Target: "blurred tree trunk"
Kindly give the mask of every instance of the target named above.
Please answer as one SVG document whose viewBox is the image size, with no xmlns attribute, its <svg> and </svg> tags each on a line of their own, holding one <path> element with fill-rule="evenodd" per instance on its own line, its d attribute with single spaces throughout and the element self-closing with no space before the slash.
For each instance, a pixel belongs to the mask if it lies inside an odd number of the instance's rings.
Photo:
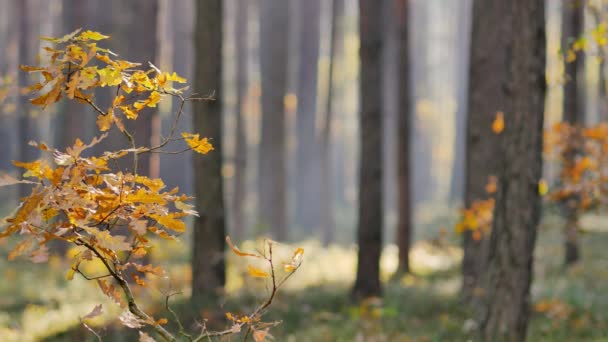
<svg viewBox="0 0 608 342">
<path fill-rule="evenodd" d="M 382 167 L 383 163 L 382 152 L 383 141 L 382 136 L 382 102 L 381 90 L 379 86 L 382 82 L 382 71 L 381 58 L 384 41 L 383 34 L 383 6 L 374 0 L 359 0 L 360 68 L 360 93 L 361 97 L 359 138 L 360 144 L 359 204 L 358 211 L 357 241 L 359 246 L 356 278 L 353 293 L 354 297 L 359 298 L 381 295 L 380 273 L 380 257 L 382 246 L 383 210 L 382 185 Z"/>
<path fill-rule="evenodd" d="M 334 77 L 337 59 L 337 55 L 341 53 L 343 41 L 342 39 L 344 32 L 343 28 L 344 0 L 333 0 L 331 10 L 331 21 L 330 44 L 327 95 L 326 99 L 325 118 L 321 134 L 320 148 L 321 164 L 320 191 L 321 189 L 320 204 L 322 224 L 322 242 L 326 246 L 334 240 L 334 222 L 333 209 L 334 195 L 332 178 L 331 155 L 332 125 L 333 113 L 336 109 L 335 107 L 334 86 Z"/>
<path fill-rule="evenodd" d="M 467 99 L 467 93 L 470 43 L 471 1 L 465 0 L 456 4 L 458 13 L 454 18 L 456 22 L 454 50 L 456 54 L 455 69 L 455 81 L 457 106 L 455 114 L 455 136 L 454 159 L 452 174 L 450 193 L 450 201 L 461 206 L 464 195 L 465 171 L 466 156 L 465 152 L 466 146 Z"/>
<path fill-rule="evenodd" d="M 233 230 L 235 237 L 239 240 L 243 239 L 245 234 L 244 219 L 244 203 L 246 203 L 247 146 L 247 138 L 245 128 L 245 110 L 244 101 L 247 93 L 248 85 L 248 70 L 247 66 L 248 52 L 247 46 L 248 18 L 248 2 L 240 2 L 236 1 L 236 7 L 235 34 L 236 48 L 235 52 L 236 56 L 236 118 L 235 137 L 236 141 L 235 146 L 235 163 L 234 186 L 233 201 L 232 205 L 233 213 Z"/>
<path fill-rule="evenodd" d="M 37 129 L 35 121 L 31 117 L 28 95 L 22 94 L 19 89 L 29 86 L 29 74 L 18 69 L 18 75 L 17 82 L 19 98 L 17 102 L 18 124 L 18 147 L 17 160 L 26 162 L 30 162 L 38 158 L 37 150 L 29 145 L 28 142 L 37 138 Z M 34 10 L 29 0 L 16 0 L 15 7 L 17 11 L 19 20 L 18 60 L 19 64 L 33 65 L 35 62 L 31 39 L 37 25 L 32 19 Z M 18 184 L 18 197 L 21 198 L 29 195 L 31 186 L 27 184 Z"/>
<path fill-rule="evenodd" d="M 157 21 L 159 4 L 157 0 L 142 0 L 120 1 L 112 1 L 114 18 L 113 30 L 115 34 L 125 38 L 121 41 L 115 41 L 119 46 L 117 50 L 122 52 L 121 58 L 131 61 L 141 63 L 144 68 L 149 68 L 148 62 L 157 64 L 157 33 L 158 28 Z M 130 120 L 125 121 L 127 128 L 133 133 L 137 146 L 150 146 L 160 132 L 160 120 L 157 108 L 146 108 L 140 114 L 135 123 Z M 158 165 L 157 159 L 159 154 L 146 153 L 139 155 L 137 174 L 159 177 L 159 171 L 157 167 L 151 168 L 151 165 Z M 116 136 L 110 135 L 110 139 L 115 138 L 124 146 L 125 139 L 122 135 L 116 134 Z M 122 165 L 131 170 L 132 164 Z M 115 129 L 113 133 L 119 133 Z"/>
<path fill-rule="evenodd" d="M 468 114 L 466 124 L 466 165 L 464 205 L 469 209 L 476 201 L 485 200 L 493 195 L 486 192 L 486 185 L 490 177 L 498 174 L 499 136 L 494 133 L 491 128 L 497 112 L 506 110 L 506 94 L 503 87 L 508 75 L 506 55 L 503 50 L 507 42 L 504 33 L 508 24 L 502 18 L 509 8 L 509 3 L 497 0 L 490 3 L 474 0 L 469 70 Z M 482 278 L 486 271 L 488 254 L 488 234 L 478 235 L 466 230 L 463 234 L 463 246 L 464 254 L 462 264 L 463 279 L 462 290 L 463 299 L 471 304 L 479 304 L 480 296 L 483 289 Z"/>
<path fill-rule="evenodd" d="M 95 115 L 89 110 L 89 106 L 75 101 L 63 101 L 62 106 L 58 114 L 58 121 L 60 124 L 56 125 L 56 146 L 61 149 L 72 146 L 77 138 L 86 141 L 91 140 L 95 126 Z M 62 5 L 62 32 L 59 36 L 69 33 L 79 28 L 84 28 L 88 26 L 91 10 L 90 5 L 90 1 L 84 0 L 63 0 Z"/>
<path fill-rule="evenodd" d="M 505 130 L 500 134 L 502 152 L 493 157 L 501 159 L 498 175 L 498 185 L 489 250 L 488 278 L 484 316 L 481 327 L 484 341 L 525 341 L 529 319 L 530 289 L 532 277 L 533 255 L 541 212 L 541 201 L 538 186 L 542 173 L 543 122 L 546 85 L 545 72 L 546 59 L 545 0 L 514 0 L 507 2 L 508 6 L 491 24 L 503 28 L 505 43 L 497 48 L 506 59 L 502 67 L 506 69 L 507 76 L 502 83 L 505 100 Z M 482 2 L 490 6 L 505 3 L 501 0 Z"/>
<path fill-rule="evenodd" d="M 565 61 L 565 82 L 563 88 L 563 121 L 575 127 L 581 127 L 585 122 L 584 113 L 584 57 L 583 53 L 578 53 L 574 62 Z M 584 3 L 576 0 L 564 0 L 562 6 L 562 35 L 561 39 L 562 51 L 567 52 L 575 40 L 579 39 L 584 29 Z M 565 250 L 564 263 L 567 267 L 579 260 L 578 233 L 578 224 L 579 218 L 578 211 L 580 203 L 576 197 L 565 199 L 564 212 L 566 219 L 566 224 L 564 234 L 564 246 Z M 576 162 L 576 158 L 579 153 L 577 146 L 578 134 L 574 133 L 569 142 L 569 146 L 564 150 L 562 167 L 566 170 L 571 169 Z"/>
<path fill-rule="evenodd" d="M 394 10 L 396 14 L 399 35 L 398 72 L 398 90 L 397 135 L 398 143 L 397 152 L 398 208 L 397 241 L 399 256 L 398 273 L 405 273 L 410 272 L 409 255 L 412 233 L 411 200 L 410 169 L 410 133 L 411 111 L 413 107 L 411 103 L 412 95 L 410 89 L 410 68 L 409 45 L 409 15 L 410 5 L 408 0 L 394 0 Z"/>
<path fill-rule="evenodd" d="M 194 130 L 203 136 L 211 139 L 214 150 L 207 155 L 195 154 L 194 158 L 196 207 L 201 216 L 195 219 L 193 241 L 192 270 L 192 297 L 195 303 L 205 296 L 222 289 L 225 283 L 225 257 L 224 253 L 225 223 L 222 168 L 223 153 L 222 144 L 222 100 L 223 96 L 222 81 L 222 23 L 223 19 L 222 0 L 202 0 L 196 2 L 195 55 L 195 69 L 194 88 L 201 93 L 215 92 L 215 100 L 193 102 L 193 122 Z"/>
<path fill-rule="evenodd" d="M 274 239 L 285 240 L 287 236 L 286 217 L 286 164 L 285 155 L 286 149 L 284 99 L 287 83 L 287 56 L 289 5 L 289 1 L 260 0 L 259 10 L 260 14 L 260 54 L 262 97 L 261 139 L 259 149 L 258 184 L 258 200 L 259 224 L 269 228 Z"/>
<path fill-rule="evenodd" d="M 320 225 L 320 206 L 319 196 L 321 192 L 319 179 L 320 175 L 319 143 L 316 128 L 316 112 L 319 48 L 320 12 L 320 0 L 297 1 L 298 11 L 301 18 L 299 30 L 299 56 L 297 94 L 297 117 L 296 130 L 297 134 L 296 167 L 296 220 L 306 234 L 317 232 Z"/>
</svg>

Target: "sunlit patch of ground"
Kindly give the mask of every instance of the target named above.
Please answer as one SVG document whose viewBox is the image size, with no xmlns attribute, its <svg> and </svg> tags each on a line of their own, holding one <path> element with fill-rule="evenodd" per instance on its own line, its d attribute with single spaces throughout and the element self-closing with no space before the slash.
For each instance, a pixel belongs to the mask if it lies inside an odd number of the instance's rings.
<svg viewBox="0 0 608 342">
<path fill-rule="evenodd" d="M 384 300 L 375 299 L 359 304 L 352 302 L 349 295 L 356 264 L 356 247 L 332 246 L 325 248 L 315 241 L 306 241 L 299 244 L 276 246 L 275 255 L 278 262 L 289 259 L 295 247 L 302 247 L 305 251 L 303 265 L 287 284 L 268 313 L 268 320 L 279 320 L 284 322 L 272 331 L 277 341 L 403 341 L 464 340 L 471 339 L 477 325 L 475 317 L 461 305 L 457 295 L 460 284 L 459 267 L 462 256 L 461 248 L 443 241 L 434 240 L 417 242 L 411 252 L 413 274 L 390 280 L 397 266 L 397 251 L 395 246 L 386 246 L 381 261 L 382 277 L 386 283 Z M 567 271 L 562 268 L 562 245 L 560 220 L 545 219 L 536 253 L 535 277 L 533 289 L 534 313 L 530 328 L 531 340 L 554 341 L 588 340 L 608 342 L 608 259 L 605 252 L 608 245 L 608 233 L 584 233 L 581 238 L 583 262 Z M 97 303 L 103 303 L 106 314 L 97 321 L 98 326 L 114 324 L 120 309 L 101 294 L 94 283 L 79 278 L 67 283 L 64 276 L 69 264 L 56 258 L 46 265 L 35 265 L 22 261 L 10 263 L 0 258 L 0 271 L 4 279 L 0 284 L 0 341 L 34 341 L 55 335 L 54 341 L 72 341 L 74 336 L 58 333 L 76 328 L 78 340 L 93 340 L 92 335 L 79 328 L 79 316 L 86 315 Z M 161 304 L 167 293 L 182 290 L 182 295 L 175 297 L 174 305 L 185 317 L 214 315 L 223 323 L 225 311 L 248 312 L 266 293 L 265 280 L 247 276 L 247 265 L 265 266 L 230 253 L 226 303 L 219 309 L 209 308 L 197 313 L 188 312 L 191 275 L 186 248 L 181 243 L 163 242 L 154 247 L 153 262 L 164 266 L 168 274 L 167 278 L 148 278 L 149 288 L 137 290 L 137 294 L 145 303 L 154 303 L 148 307 L 156 318 L 169 317 Z M 260 241 L 246 241 L 238 245 L 243 251 L 251 251 L 262 246 Z M 110 340 L 116 340 L 116 328 L 101 332 Z M 590 222 L 600 223 L 600 218 L 584 218 Z M 89 265 L 89 272 L 99 272 L 95 265 Z"/>
</svg>

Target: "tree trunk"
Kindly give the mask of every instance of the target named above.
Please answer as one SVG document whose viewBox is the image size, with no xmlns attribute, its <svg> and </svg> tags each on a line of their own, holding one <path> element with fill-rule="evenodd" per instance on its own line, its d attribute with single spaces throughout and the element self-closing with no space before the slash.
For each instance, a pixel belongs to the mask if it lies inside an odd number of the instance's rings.
<svg viewBox="0 0 608 342">
<path fill-rule="evenodd" d="M 360 66 L 360 91 L 361 97 L 359 138 L 360 144 L 359 202 L 358 213 L 357 241 L 359 246 L 356 279 L 353 291 L 354 298 L 362 298 L 381 295 L 380 273 L 380 258 L 382 246 L 382 229 L 383 225 L 382 170 L 383 161 L 382 154 L 382 111 L 381 90 L 379 86 L 382 82 L 382 72 L 381 57 L 383 45 L 383 6 L 372 0 L 359 0 Z"/>
<path fill-rule="evenodd" d="M 455 73 L 455 90 L 457 105 L 455 115 L 455 136 L 454 159 L 450 191 L 450 201 L 454 204 L 461 206 L 463 204 L 465 179 L 466 147 L 467 96 L 470 44 L 471 1 L 466 0 L 461 2 L 456 2 L 457 10 L 455 36 L 454 50 L 456 55 L 454 71 Z"/>
<path fill-rule="evenodd" d="M 61 149 L 73 146 L 77 137 L 84 141 L 89 141 L 93 137 L 95 129 L 95 116 L 89 106 L 75 101 L 63 101 L 58 117 L 60 124 L 56 125 L 56 146 Z M 62 7 L 62 15 L 63 25 L 62 32 L 59 36 L 87 26 L 91 14 L 90 1 L 82 0 L 63 0 Z"/>
<path fill-rule="evenodd" d="M 543 120 L 546 87 L 545 72 L 546 48 L 544 0 L 514 0 L 509 2 L 506 11 L 492 24 L 504 27 L 506 43 L 498 48 L 506 58 L 507 77 L 503 83 L 505 98 L 505 128 L 501 135 L 501 162 L 498 174 L 498 186 L 492 231 L 490 239 L 486 304 L 484 319 L 481 326 L 484 341 L 525 341 L 530 307 L 530 287 L 532 279 L 533 255 L 541 212 L 541 200 L 538 189 L 542 171 Z M 495 0 L 495 4 L 505 1 Z"/>
<path fill-rule="evenodd" d="M 584 99 L 583 95 L 584 81 L 584 58 L 583 53 L 578 53 L 575 62 L 565 62 L 565 73 L 566 81 L 563 88 L 563 121 L 575 127 L 581 127 L 584 123 Z M 562 50 L 567 52 L 573 42 L 579 39 L 584 29 L 584 5 L 581 1 L 564 0 L 562 7 Z M 566 218 L 566 224 L 564 232 L 564 246 L 565 250 L 564 263 L 567 266 L 574 264 L 579 259 L 578 240 L 579 203 L 578 198 L 567 198 L 563 206 Z M 564 150 L 563 159 L 563 168 L 568 171 L 574 166 L 578 154 L 576 143 L 579 139 L 577 132 L 570 139 L 568 147 Z"/>
<path fill-rule="evenodd" d="M 236 51 L 236 106 L 235 149 L 234 157 L 235 161 L 234 187 L 233 200 L 233 226 L 235 238 L 239 240 L 244 238 L 245 233 L 244 220 L 244 204 L 246 200 L 247 144 L 247 139 L 245 127 L 245 110 L 244 101 L 247 93 L 248 85 L 248 70 L 247 66 L 248 52 L 247 45 L 248 3 L 236 1 L 236 27 L 235 31 Z"/>
<path fill-rule="evenodd" d="M 122 46 L 116 49 L 121 52 L 121 58 L 131 61 L 141 63 L 144 67 L 148 67 L 148 61 L 157 64 L 157 21 L 159 4 L 157 0 L 143 0 L 121 1 L 116 0 L 111 4 L 117 7 L 112 11 L 115 15 L 113 30 L 116 34 L 126 37 Z M 137 146 L 149 146 L 158 138 L 160 121 L 157 108 L 145 108 L 135 123 L 130 120 L 125 120 L 126 127 L 133 134 Z M 138 169 L 132 171 L 146 176 L 159 177 L 158 169 L 150 167 L 159 163 L 152 160 L 158 158 L 158 154 L 146 153 L 138 155 Z M 117 139 L 120 143 L 120 147 L 124 146 L 125 138 L 115 129 L 110 136 L 110 140 Z M 133 165 L 129 163 L 118 163 L 121 167 L 131 170 Z"/>
<path fill-rule="evenodd" d="M 193 241 L 192 270 L 192 297 L 195 304 L 204 297 L 222 289 L 225 283 L 225 256 L 224 252 L 225 224 L 222 169 L 223 150 L 222 145 L 222 34 L 222 0 L 202 0 L 196 2 L 195 55 L 195 68 L 194 89 L 201 93 L 215 92 L 215 100 L 193 102 L 193 125 L 196 132 L 211 139 L 214 150 L 207 155 L 195 154 L 193 162 L 195 172 L 194 177 L 196 205 L 201 217 L 195 219 Z"/>
<path fill-rule="evenodd" d="M 503 17 L 510 7 L 507 2 L 496 0 L 491 3 L 480 1 L 474 1 L 469 71 L 468 114 L 466 124 L 466 144 L 465 207 L 469 208 L 477 201 L 484 200 L 492 196 L 486 192 L 486 184 L 490 176 L 498 174 L 499 137 L 491 129 L 497 112 L 506 110 L 506 94 L 503 87 L 508 71 L 505 67 L 508 62 L 504 47 L 507 43 L 505 33 L 509 28 L 509 22 Z M 463 247 L 464 253 L 462 265 L 463 278 L 462 293 L 464 300 L 470 304 L 479 304 L 479 296 L 483 288 L 482 277 L 486 271 L 487 262 L 488 240 L 487 234 L 476 240 L 471 231 L 464 231 L 463 236 Z"/>
<path fill-rule="evenodd" d="M 285 155 L 286 149 L 284 100 L 287 84 L 287 53 L 289 1 L 260 0 L 260 54 L 262 98 L 261 140 L 259 154 L 258 185 L 259 224 L 269 228 L 274 238 L 278 240 L 285 240 L 287 236 L 286 219 L 286 166 Z"/>
<path fill-rule="evenodd" d="M 318 231 L 320 223 L 320 215 L 319 196 L 321 192 L 319 180 L 320 167 L 319 144 L 316 128 L 316 112 L 319 46 L 320 14 L 320 0 L 297 1 L 298 11 L 302 18 L 299 29 L 299 62 L 298 69 L 296 130 L 297 134 L 296 167 L 296 215 L 297 221 L 302 230 L 308 234 Z"/>
<path fill-rule="evenodd" d="M 411 102 L 412 96 L 410 89 L 410 69 L 409 46 L 409 0 L 394 0 L 399 35 L 398 74 L 398 108 L 397 129 L 398 145 L 397 152 L 398 208 L 397 241 L 399 253 L 398 273 L 406 273 L 410 271 L 409 254 L 411 242 L 412 230 L 410 172 L 410 127 L 412 106 Z"/>
<path fill-rule="evenodd" d="M 326 246 L 334 240 L 334 219 L 333 212 L 334 192 L 332 179 L 331 154 L 332 120 L 334 116 L 335 107 L 334 84 L 334 77 L 337 59 L 337 55 L 342 52 L 342 36 L 344 32 L 343 18 L 344 14 L 344 0 L 332 0 L 331 25 L 329 63 L 327 91 L 325 114 L 326 114 L 321 136 L 320 148 L 321 160 L 321 178 L 320 176 L 321 187 L 320 208 L 322 212 L 322 242 Z"/>
<path fill-rule="evenodd" d="M 34 148 L 27 143 L 37 138 L 37 128 L 35 122 L 31 117 L 30 112 L 30 104 L 28 100 L 28 96 L 19 92 L 19 96 L 17 109 L 18 117 L 18 147 L 17 160 L 26 162 L 30 162 L 38 158 L 38 154 Z M 20 64 L 30 65 L 34 63 L 33 55 L 30 47 L 31 29 L 34 25 L 30 11 L 31 3 L 27 0 L 18 0 L 15 5 L 20 18 L 19 23 L 18 60 Z M 18 72 L 18 88 L 20 89 L 28 86 L 28 73 L 20 70 Z M 25 184 L 18 184 L 18 198 L 22 198 L 30 194 L 31 185 Z"/>
</svg>

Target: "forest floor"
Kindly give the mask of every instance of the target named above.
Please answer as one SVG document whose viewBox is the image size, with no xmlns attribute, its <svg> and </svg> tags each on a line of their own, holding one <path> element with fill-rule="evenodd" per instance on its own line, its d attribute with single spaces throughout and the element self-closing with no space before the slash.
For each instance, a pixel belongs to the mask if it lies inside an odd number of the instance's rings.
<svg viewBox="0 0 608 342">
<path fill-rule="evenodd" d="M 304 242 L 305 262 L 281 292 L 264 319 L 283 322 L 271 331 L 275 341 L 465 341 L 473 339 L 476 325 L 473 314 L 462 305 L 458 297 L 460 282 L 459 265 L 462 252 L 457 246 L 457 236 L 449 239 L 418 242 L 412 252 L 414 274 L 397 279 L 390 279 L 396 264 L 396 249 L 392 245 L 385 249 L 382 261 L 382 275 L 385 281 L 385 297 L 355 305 L 348 295 L 354 276 L 356 251 L 354 247 L 333 246 L 324 249 L 313 241 Z M 561 226 L 557 220 L 545 219 L 537 244 L 534 283 L 532 290 L 533 309 L 530 326 L 530 341 L 608 341 L 608 230 L 604 228 L 605 218 L 586 217 L 582 224 L 587 232 L 581 235 L 582 261 L 566 271 L 562 266 Z M 96 341 L 95 336 L 80 327 L 79 318 L 89 312 L 96 304 L 103 303 L 105 314 L 89 323 L 108 341 L 133 341 L 136 335 L 119 328 L 115 318 L 121 310 L 101 294 L 96 285 L 83 279 L 65 280 L 65 270 L 70 266 L 60 258 L 52 257 L 49 264 L 33 265 L 26 261 L 9 262 L 0 257 L 0 341 Z M 221 307 L 213 306 L 195 310 L 187 300 L 189 293 L 188 286 L 191 278 L 185 248 L 177 243 L 165 243 L 157 249 L 153 260 L 168 269 L 169 279 L 148 279 L 149 287 L 136 293 L 143 302 L 160 304 L 148 306 L 155 318 L 171 317 L 164 309 L 164 295 L 177 289 L 183 289 L 183 295 L 172 298 L 173 307 L 188 321 L 201 316 L 209 319 L 209 325 L 226 326 L 225 312 L 249 312 L 265 295 L 264 281 L 246 276 L 246 261 L 232 256 L 228 273 L 228 293 Z M 255 248 L 255 241 L 241 244 L 241 249 Z M 84 266 L 92 273 L 99 271 L 99 265 Z M 1 242 L 0 249 L 7 249 L 11 242 Z"/>
</svg>

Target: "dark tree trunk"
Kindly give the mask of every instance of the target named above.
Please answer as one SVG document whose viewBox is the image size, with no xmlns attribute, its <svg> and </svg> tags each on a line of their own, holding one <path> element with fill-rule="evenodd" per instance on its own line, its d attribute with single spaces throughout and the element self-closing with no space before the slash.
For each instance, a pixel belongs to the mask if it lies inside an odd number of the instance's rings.
<svg viewBox="0 0 608 342">
<path fill-rule="evenodd" d="M 398 141 L 397 156 L 398 204 L 397 241 L 399 253 L 398 273 L 405 273 L 410 272 L 409 255 L 412 233 L 411 200 L 410 169 L 410 127 L 412 106 L 411 101 L 412 95 L 410 89 L 410 69 L 409 46 L 409 0 L 394 0 L 399 36 L 398 71 L 398 100 L 397 137 Z"/>
<path fill-rule="evenodd" d="M 225 283 L 225 220 L 222 169 L 223 150 L 222 145 L 222 34 L 222 0 L 202 0 L 196 2 L 195 55 L 195 68 L 194 89 L 201 93 L 215 92 L 215 100 L 193 102 L 193 122 L 194 130 L 203 136 L 211 139 L 214 150 L 206 155 L 195 154 L 193 163 L 195 172 L 194 178 L 196 206 L 201 216 L 195 220 L 193 240 L 192 271 L 192 296 L 195 303 L 206 296 L 213 295 L 215 291 L 221 290 Z"/>
<path fill-rule="evenodd" d="M 498 186 L 492 231 L 490 239 L 486 304 L 481 328 L 484 341 L 525 341 L 530 307 L 530 287 L 532 279 L 533 254 L 541 212 L 541 200 L 538 189 L 542 171 L 543 119 L 546 86 L 545 73 L 546 45 L 544 0 L 513 0 L 494 24 L 504 28 L 506 43 L 498 48 L 506 58 L 507 76 L 503 83 L 505 98 L 505 128 L 501 135 L 501 160 L 498 176 Z M 495 5 L 503 0 L 492 1 Z"/>
<path fill-rule="evenodd" d="M 319 181 L 320 165 L 318 137 L 316 131 L 316 110 L 319 48 L 320 13 L 320 0 L 297 1 L 299 14 L 301 18 L 299 30 L 299 62 L 298 69 L 296 130 L 297 134 L 296 167 L 296 215 L 297 221 L 302 230 L 308 234 L 318 231 L 320 223 L 320 215 L 319 196 L 321 191 Z"/>
<path fill-rule="evenodd" d="M 360 143 L 360 156 L 359 195 L 357 241 L 359 246 L 356 279 L 353 291 L 354 297 L 359 298 L 381 295 L 381 287 L 379 275 L 382 244 L 383 210 L 382 182 L 382 149 L 383 145 L 382 132 L 382 101 L 381 90 L 379 86 L 382 82 L 382 70 L 381 59 L 383 44 L 383 6 L 372 0 L 359 0 L 360 66 L 360 90 L 361 98 L 359 139 Z"/>
<path fill-rule="evenodd" d="M 332 122 L 334 115 L 335 107 L 334 84 L 334 77 L 337 59 L 337 55 L 341 54 L 343 41 L 342 37 L 344 33 L 343 17 L 344 13 L 344 0 L 332 0 L 331 17 L 330 50 L 329 57 L 330 61 L 328 73 L 327 95 L 325 113 L 326 114 L 322 132 L 320 145 L 321 159 L 321 175 L 320 179 L 321 185 L 320 207 L 322 212 L 322 242 L 326 246 L 334 240 L 334 219 L 333 212 L 334 192 L 332 179 L 331 156 Z"/>
<path fill-rule="evenodd" d="M 236 90 L 236 106 L 235 149 L 234 157 L 235 161 L 234 187 L 232 208 L 233 210 L 233 232 L 238 240 L 243 239 L 245 234 L 244 217 L 244 204 L 246 200 L 247 145 L 247 139 L 245 127 L 245 109 L 244 102 L 248 87 L 248 70 L 247 66 L 248 52 L 247 46 L 248 2 L 237 2 L 235 38 L 236 44 L 236 77 L 237 81 Z"/>
<path fill-rule="evenodd" d="M 258 185 L 258 199 L 259 223 L 269 228 L 274 238 L 282 241 L 287 238 L 286 217 L 286 166 L 285 155 L 286 149 L 284 99 L 287 85 L 287 54 L 289 1 L 260 0 L 260 54 L 262 98 L 261 140 L 259 154 Z"/>
<path fill-rule="evenodd" d="M 509 11 L 508 2 L 497 0 L 492 2 L 474 1 L 471 44 L 470 51 L 469 76 L 468 111 L 466 133 L 466 144 L 465 207 L 469 208 L 477 201 L 484 200 L 493 195 L 487 193 L 486 186 L 489 177 L 498 173 L 499 137 L 491 129 L 497 112 L 506 110 L 506 95 L 503 85 L 508 76 L 507 64 L 508 55 L 503 51 L 507 43 L 505 33 L 511 24 L 502 17 Z M 479 240 L 474 239 L 471 231 L 465 231 L 463 235 L 463 245 L 464 253 L 462 267 L 463 276 L 462 293 L 464 299 L 471 304 L 479 304 L 479 295 L 483 289 L 482 278 L 486 270 L 488 243 L 488 236 L 482 234 Z"/>
<path fill-rule="evenodd" d="M 584 123 L 584 99 L 583 95 L 584 81 L 584 55 L 580 52 L 574 62 L 565 62 L 565 73 L 566 81 L 563 88 L 563 121 L 575 127 L 581 127 Z M 584 4 L 579 1 L 565 0 L 562 5 L 562 50 L 567 52 L 573 42 L 579 39 L 584 29 Z M 579 207 L 578 198 L 566 198 L 564 209 L 566 220 L 564 235 L 564 246 L 565 250 L 564 263 L 567 266 L 574 264 L 579 258 L 578 235 Z M 563 155 L 563 167 L 567 170 L 573 168 L 578 154 L 576 144 L 579 135 L 575 133 L 572 137 Z"/>
</svg>

